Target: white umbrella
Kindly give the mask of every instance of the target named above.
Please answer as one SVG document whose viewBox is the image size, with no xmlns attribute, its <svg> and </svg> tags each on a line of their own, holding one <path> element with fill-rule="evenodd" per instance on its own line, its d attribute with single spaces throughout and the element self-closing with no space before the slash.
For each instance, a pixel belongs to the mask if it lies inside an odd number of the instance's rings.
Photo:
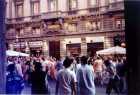
<svg viewBox="0 0 140 95">
<path fill-rule="evenodd" d="M 27 56 L 28 58 L 29 54 L 24 53 L 20 53 L 19 57 L 20 56 Z"/>
<path fill-rule="evenodd" d="M 29 56 L 29 54 L 19 52 L 11 50 L 7 50 L 6 53 L 7 56 Z"/>
<path fill-rule="evenodd" d="M 126 49 L 122 47 L 116 46 L 114 47 L 113 47 L 106 49 L 98 51 L 95 53 L 98 54 L 106 55 L 113 54 L 126 54 Z"/>
</svg>

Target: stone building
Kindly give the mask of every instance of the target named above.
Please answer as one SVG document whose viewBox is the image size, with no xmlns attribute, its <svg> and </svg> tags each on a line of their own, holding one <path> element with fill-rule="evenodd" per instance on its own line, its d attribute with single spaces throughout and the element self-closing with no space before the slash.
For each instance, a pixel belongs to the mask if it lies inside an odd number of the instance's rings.
<svg viewBox="0 0 140 95">
<path fill-rule="evenodd" d="M 53 56 L 58 58 L 61 56 L 71 55 L 76 56 L 85 55 L 89 55 L 93 56 L 97 50 L 114 46 L 114 38 L 119 34 L 120 43 L 125 43 L 124 34 L 125 36 L 124 7 L 124 0 L 6 0 L 7 5 L 6 10 L 6 21 L 7 27 L 6 25 L 7 32 L 6 36 L 8 49 L 21 51 L 29 53 L 34 56 L 42 54 L 46 56 Z"/>
</svg>

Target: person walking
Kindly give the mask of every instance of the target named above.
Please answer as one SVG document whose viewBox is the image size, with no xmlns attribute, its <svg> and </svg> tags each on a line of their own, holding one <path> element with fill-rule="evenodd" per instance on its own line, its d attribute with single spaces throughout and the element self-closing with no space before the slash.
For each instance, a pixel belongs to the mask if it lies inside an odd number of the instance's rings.
<svg viewBox="0 0 140 95">
<path fill-rule="evenodd" d="M 7 69 L 8 73 L 6 77 L 6 94 L 21 94 L 22 91 L 24 87 L 24 81 L 22 77 L 17 73 L 16 69 L 15 64 L 12 64 L 8 65 Z"/>
<path fill-rule="evenodd" d="M 95 95 L 95 91 L 94 76 L 94 71 L 92 66 L 87 64 L 87 57 L 86 56 L 82 56 L 81 59 L 81 65 L 77 72 L 77 76 L 76 74 L 77 77 L 78 95 Z"/>
<path fill-rule="evenodd" d="M 95 77 L 96 82 L 95 82 L 97 85 L 102 87 L 103 86 L 102 75 L 103 72 L 105 68 L 105 65 L 103 64 L 103 60 L 98 56 L 96 60 L 94 61 L 94 65 L 93 65 L 94 67 L 96 78 Z"/>
<path fill-rule="evenodd" d="M 107 68 L 108 73 L 109 71 L 109 75 L 110 79 L 109 77 L 109 82 L 108 82 L 106 90 L 106 94 L 109 95 L 111 94 L 112 88 L 117 94 L 118 95 L 119 95 L 119 91 L 120 93 L 119 88 L 119 84 L 120 78 L 117 74 L 116 70 L 116 66 L 117 62 L 116 64 L 116 59 L 113 59 L 113 62 L 110 58 L 110 62 L 109 60 L 110 63 L 108 67 Z"/>
<path fill-rule="evenodd" d="M 56 95 L 76 95 L 76 76 L 74 72 L 70 70 L 70 67 L 73 61 L 72 59 L 67 57 L 64 61 L 63 64 L 63 65 L 65 68 L 59 71 L 57 75 L 56 91 Z"/>
<path fill-rule="evenodd" d="M 42 72 L 42 66 L 40 62 L 35 62 L 35 68 L 34 66 L 35 69 L 36 70 L 31 73 L 31 83 L 32 87 L 31 85 L 31 90 L 32 94 L 47 94 L 47 88 L 45 80 L 46 80 L 46 74 L 43 70 Z"/>
</svg>

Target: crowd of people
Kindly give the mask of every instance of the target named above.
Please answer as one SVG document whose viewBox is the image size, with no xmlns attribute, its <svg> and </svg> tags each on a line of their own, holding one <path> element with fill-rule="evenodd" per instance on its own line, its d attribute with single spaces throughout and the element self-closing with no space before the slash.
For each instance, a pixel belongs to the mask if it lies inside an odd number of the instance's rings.
<svg viewBox="0 0 140 95">
<path fill-rule="evenodd" d="M 127 89 L 126 80 L 126 58 L 124 57 L 117 57 L 119 58 L 108 56 L 110 57 L 95 56 L 97 57 L 89 57 L 85 56 L 79 57 L 73 58 L 75 57 L 66 56 L 65 58 L 61 58 L 57 60 L 55 59 L 57 58 L 40 56 L 41 57 L 8 57 L 7 60 L 6 84 L 6 93 L 9 94 L 20 94 L 26 85 L 31 86 L 31 93 L 33 94 L 37 94 L 58 95 L 95 95 L 96 93 L 96 86 L 105 87 L 106 87 L 106 95 L 110 95 L 113 89 L 118 95 L 121 93 L 125 93 Z M 55 84 L 55 88 L 51 86 Z"/>
</svg>

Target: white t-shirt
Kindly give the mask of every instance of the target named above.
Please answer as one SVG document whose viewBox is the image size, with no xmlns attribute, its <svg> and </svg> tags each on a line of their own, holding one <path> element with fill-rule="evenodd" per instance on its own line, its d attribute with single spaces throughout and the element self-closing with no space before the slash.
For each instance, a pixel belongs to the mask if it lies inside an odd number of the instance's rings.
<svg viewBox="0 0 140 95">
<path fill-rule="evenodd" d="M 59 84 L 58 85 L 58 95 L 71 95 L 72 91 L 72 88 L 71 90 L 72 83 L 73 83 L 77 82 L 75 73 L 74 72 L 69 69 L 71 68 L 65 68 L 67 69 L 63 69 L 59 71 L 57 76 L 57 80 Z"/>
</svg>

